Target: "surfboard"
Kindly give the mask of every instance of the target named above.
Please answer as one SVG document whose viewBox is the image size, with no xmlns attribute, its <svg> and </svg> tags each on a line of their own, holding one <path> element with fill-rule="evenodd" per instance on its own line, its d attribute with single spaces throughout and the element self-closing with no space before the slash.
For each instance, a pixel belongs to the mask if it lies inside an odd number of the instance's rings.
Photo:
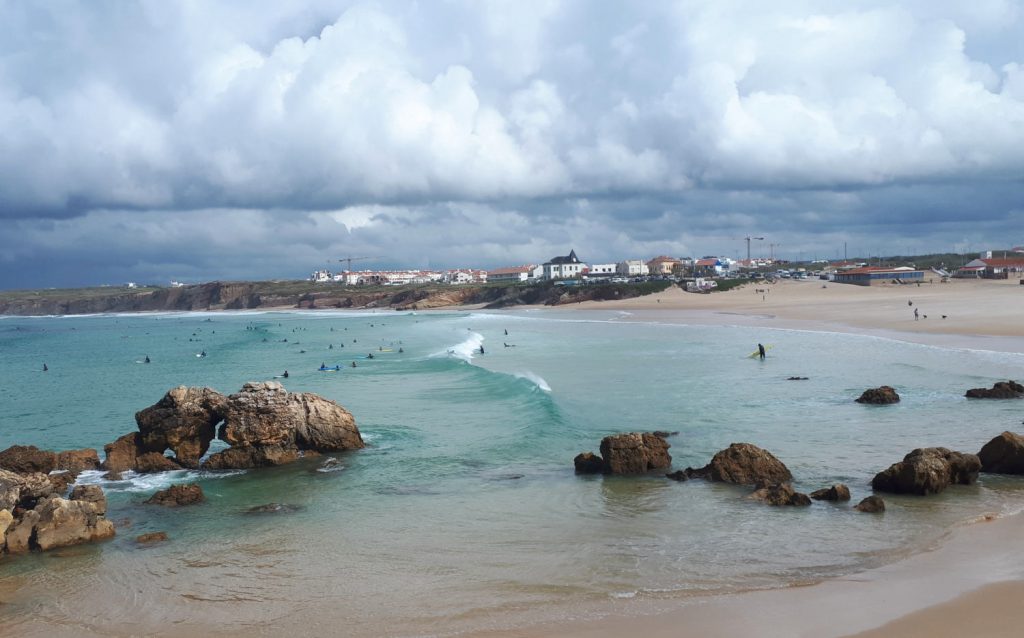
<svg viewBox="0 0 1024 638">
<path fill-rule="evenodd" d="M 748 354 L 748 358 L 757 358 L 761 355 L 760 354 L 759 350 L 754 350 L 749 356 Z M 768 351 L 772 349 L 774 347 L 771 345 L 765 345 L 765 350 Z"/>
</svg>

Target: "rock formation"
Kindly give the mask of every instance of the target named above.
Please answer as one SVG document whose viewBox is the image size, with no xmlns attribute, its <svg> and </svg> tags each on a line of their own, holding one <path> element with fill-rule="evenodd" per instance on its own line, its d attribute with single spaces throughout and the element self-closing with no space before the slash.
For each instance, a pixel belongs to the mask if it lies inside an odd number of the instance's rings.
<svg viewBox="0 0 1024 638">
<path fill-rule="evenodd" d="M 904 494 L 926 495 L 939 493 L 952 484 L 971 484 L 976 480 L 982 464 L 977 455 L 952 451 L 939 447 L 916 449 L 906 455 L 902 461 L 877 474 L 872 481 L 872 487 L 877 491 Z"/>
<path fill-rule="evenodd" d="M 1024 437 L 1018 434 L 1006 431 L 991 440 L 982 447 L 978 454 L 982 466 L 981 471 L 990 473 L 1013 474 L 1024 474 Z"/>
<path fill-rule="evenodd" d="M 47 474 L 57 468 L 57 454 L 51 451 L 42 450 L 34 446 L 28 446 L 14 445 L 0 452 L 0 468 L 20 474 L 36 472 Z"/>
<path fill-rule="evenodd" d="M 149 452 L 155 452 L 161 455 L 169 448 L 174 452 L 177 463 L 183 467 L 196 468 L 215 436 L 216 426 L 223 420 L 227 399 L 220 393 L 208 388 L 178 386 L 168 391 L 162 399 L 155 404 L 136 413 L 135 418 L 140 434 L 140 447 Z"/>
<path fill-rule="evenodd" d="M 866 404 L 882 405 L 897 403 L 900 401 L 900 397 L 892 387 L 888 386 L 880 386 L 880 387 L 865 390 L 860 397 L 855 400 L 859 403 Z"/>
<path fill-rule="evenodd" d="M 792 480 L 792 475 L 785 465 L 769 452 L 749 443 L 733 443 L 728 448 L 717 453 L 708 465 L 699 469 L 687 468 L 684 473 L 691 478 L 706 478 L 714 481 L 752 485 L 767 485 L 787 483 Z"/>
<path fill-rule="evenodd" d="M 843 484 L 835 484 L 830 487 L 817 490 L 813 492 L 809 495 L 811 499 L 817 500 L 834 501 L 847 501 L 851 499 L 851 495 L 848 487 Z"/>
<path fill-rule="evenodd" d="M 861 512 L 870 513 L 880 513 L 885 511 L 885 504 L 883 499 L 876 495 L 872 495 L 865 498 L 856 505 L 854 509 Z"/>
<path fill-rule="evenodd" d="M 0 471 L 0 553 L 18 554 L 34 550 L 44 550 L 110 538 L 115 534 L 113 524 L 105 518 L 107 500 L 98 486 L 81 486 L 75 489 L 67 500 L 59 496 L 53 484 L 46 475 L 38 472 L 21 475 L 5 470 Z"/>
<path fill-rule="evenodd" d="M 185 484 L 181 485 L 174 485 L 164 490 L 158 491 L 149 499 L 144 503 L 160 505 L 167 507 L 175 507 L 196 504 L 204 501 L 205 497 L 200 486 L 196 484 Z"/>
<path fill-rule="evenodd" d="M 1024 386 L 1012 380 L 1004 382 L 996 382 L 991 389 L 979 388 L 970 389 L 964 394 L 968 398 L 982 398 L 1005 399 L 1024 398 Z"/>
<path fill-rule="evenodd" d="M 653 433 L 634 432 L 607 436 L 600 443 L 601 456 L 596 455 L 591 452 L 582 453 L 573 459 L 577 473 L 624 474 L 622 475 L 641 474 L 654 470 L 670 467 L 672 459 L 667 450 L 671 447 L 664 438 Z"/>
<path fill-rule="evenodd" d="M 773 506 L 807 506 L 811 505 L 811 499 L 805 494 L 796 492 L 789 483 L 783 483 L 763 486 L 755 490 L 748 498 L 760 501 Z"/>
<path fill-rule="evenodd" d="M 105 458 L 102 467 L 110 473 L 121 473 L 135 468 L 137 457 L 145 452 L 141 449 L 141 436 L 138 432 L 127 434 L 104 446 Z"/>
<path fill-rule="evenodd" d="M 246 383 L 240 392 L 228 397 L 219 434 L 220 438 L 231 445 L 229 449 L 210 456 L 204 466 L 213 469 L 246 468 L 281 464 L 294 461 L 305 451 L 330 452 L 363 448 L 364 444 L 351 414 L 336 403 L 311 393 L 289 393 L 277 382 Z"/>
<path fill-rule="evenodd" d="M 150 544 L 160 542 L 168 541 L 168 535 L 162 531 L 155 532 L 145 533 L 136 537 L 135 541 L 139 544 Z"/>
</svg>

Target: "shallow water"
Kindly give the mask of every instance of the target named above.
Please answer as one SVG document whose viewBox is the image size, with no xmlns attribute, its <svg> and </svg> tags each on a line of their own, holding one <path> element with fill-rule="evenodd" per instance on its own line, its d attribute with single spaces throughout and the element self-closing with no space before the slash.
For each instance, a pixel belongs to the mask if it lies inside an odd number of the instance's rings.
<svg viewBox="0 0 1024 638">
<path fill-rule="evenodd" d="M 845 481 L 857 500 L 868 495 L 871 476 L 916 447 L 938 445 L 973 452 L 994 435 L 1020 425 L 1019 402 L 966 401 L 964 389 L 1024 375 L 1024 355 L 947 349 L 854 335 L 628 322 L 616 312 L 396 313 L 383 312 L 190 314 L 0 319 L 0 448 L 17 443 L 56 449 L 96 447 L 134 429 L 133 412 L 154 403 L 173 385 L 206 385 L 230 394 L 247 381 L 268 379 L 288 369 L 287 389 L 320 393 L 351 410 L 370 447 L 340 456 L 341 470 L 321 473 L 314 458 L 283 468 L 237 473 L 180 472 L 109 483 L 90 473 L 80 480 L 102 482 L 110 498 L 110 518 L 131 520 L 110 543 L 3 561 L 0 580 L 2 624 L 22 635 L 51 635 L 64 631 L 139 633 L 199 625 L 225 632 L 287 627 L 299 618 L 309 630 L 345 627 L 347 635 L 441 634 L 567 617 L 576 606 L 634 597 L 660 597 L 788 585 L 859 571 L 934 544 L 955 525 L 985 513 L 1016 512 L 1024 502 L 1024 491 L 1015 479 L 992 477 L 925 499 L 889 497 L 885 516 L 859 515 L 846 504 L 815 503 L 811 508 L 771 508 L 748 502 L 746 488 L 660 479 L 576 477 L 571 458 L 614 432 L 657 429 L 678 432 L 669 438 L 675 467 L 698 466 L 733 441 L 755 442 L 789 465 L 802 492 Z M 157 510 L 141 504 L 159 486 L 198 479 L 210 502 L 187 510 Z M 904 399 L 896 406 L 861 406 L 852 401 L 864 388 L 892 384 Z M 171 542 L 139 549 L 131 539 L 154 529 L 168 531 Z M 272 501 L 300 506 L 294 513 L 252 515 L 245 509 Z M 765 362 L 747 357 L 758 341 L 773 345 Z M 320 363 L 342 366 L 340 372 L 318 373 Z"/>
</svg>

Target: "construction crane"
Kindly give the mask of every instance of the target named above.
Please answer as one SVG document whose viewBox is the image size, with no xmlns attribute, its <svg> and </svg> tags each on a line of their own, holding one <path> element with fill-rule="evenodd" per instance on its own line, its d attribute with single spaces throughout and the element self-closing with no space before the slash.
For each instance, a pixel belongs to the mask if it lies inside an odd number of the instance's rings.
<svg viewBox="0 0 1024 638">
<path fill-rule="evenodd" d="M 746 241 L 747 263 L 749 267 L 751 260 L 751 240 L 760 240 L 762 241 L 766 239 L 763 237 L 744 236 L 736 239 L 742 239 Z"/>
<path fill-rule="evenodd" d="M 343 262 L 347 263 L 346 272 L 352 272 L 351 266 L 353 261 L 360 261 L 367 260 L 380 259 L 383 257 L 352 257 L 350 256 L 328 261 Z"/>
</svg>

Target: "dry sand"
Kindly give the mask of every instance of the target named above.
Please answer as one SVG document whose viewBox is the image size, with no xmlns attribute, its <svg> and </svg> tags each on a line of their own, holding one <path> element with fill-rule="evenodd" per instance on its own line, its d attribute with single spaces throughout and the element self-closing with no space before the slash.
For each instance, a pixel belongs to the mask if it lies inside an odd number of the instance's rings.
<svg viewBox="0 0 1024 638">
<path fill-rule="evenodd" d="M 1024 514 L 992 522 L 981 522 L 959 528 L 940 547 L 875 570 L 810 586 L 672 601 L 615 601 L 604 609 L 582 613 L 580 622 L 486 635 L 525 638 L 544 636 L 607 638 L 637 634 L 646 638 L 734 636 L 826 638 L 857 635 L 864 638 L 970 636 L 1008 638 L 1024 635 L 1024 607 L 1018 603 L 1024 593 Z M 640 298 L 611 302 L 586 302 L 565 308 L 628 312 L 624 320 L 737 325 L 871 334 L 935 345 L 1024 353 L 1024 288 L 1018 279 L 938 282 L 932 283 L 865 287 L 813 280 L 753 284 L 724 293 L 694 294 L 675 289 Z"/>
</svg>

